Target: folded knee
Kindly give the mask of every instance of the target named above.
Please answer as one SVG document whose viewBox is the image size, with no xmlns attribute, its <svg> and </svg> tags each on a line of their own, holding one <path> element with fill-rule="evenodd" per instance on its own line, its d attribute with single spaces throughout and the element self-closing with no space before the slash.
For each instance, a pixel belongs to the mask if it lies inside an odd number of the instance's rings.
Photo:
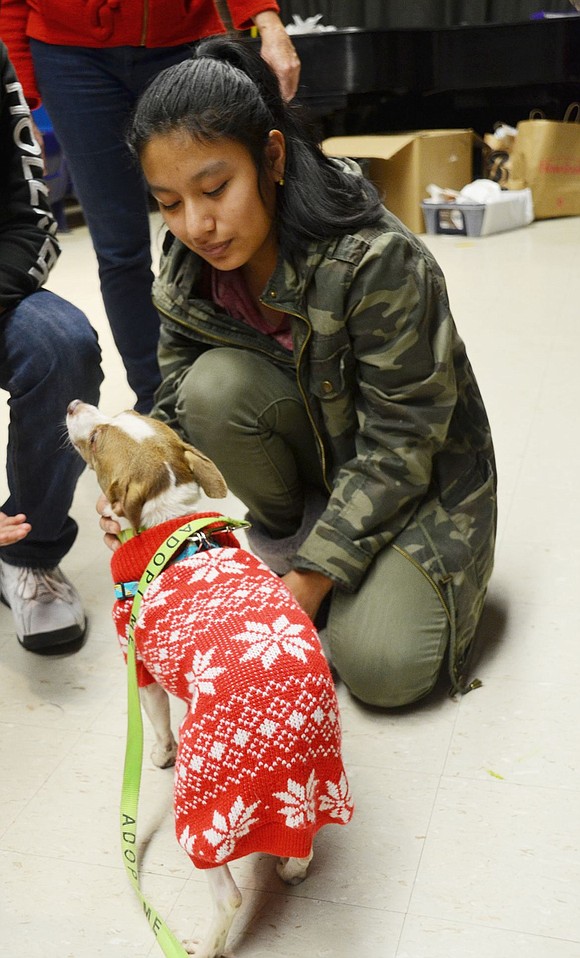
<svg viewBox="0 0 580 958">
<path fill-rule="evenodd" d="M 354 696 L 369 705 L 382 708 L 394 708 L 412 704 L 426 696 L 435 686 L 444 661 L 449 641 L 449 618 L 440 598 L 426 578 L 403 556 L 393 549 L 385 549 L 375 560 L 358 592 L 350 595 L 337 591 L 333 598 L 329 617 L 328 630 L 332 659 L 337 671 Z"/>
<path fill-rule="evenodd" d="M 240 400 L 247 395 L 252 383 L 240 368 L 236 350 L 221 348 L 209 350 L 199 356 L 183 378 L 177 392 L 176 412 L 182 428 L 189 434 L 195 435 L 197 426 L 203 427 L 204 433 L 215 424 L 230 421 L 233 413 L 239 408 Z"/>
<path fill-rule="evenodd" d="M 367 705 L 379 708 L 398 708 L 415 703 L 430 693 L 437 681 L 442 662 L 441 656 L 420 659 L 415 648 L 410 645 L 407 649 L 384 647 L 372 650 L 362 648 L 353 643 L 345 649 L 334 646 L 330 640 L 332 662 L 340 677 L 354 697 Z"/>
</svg>

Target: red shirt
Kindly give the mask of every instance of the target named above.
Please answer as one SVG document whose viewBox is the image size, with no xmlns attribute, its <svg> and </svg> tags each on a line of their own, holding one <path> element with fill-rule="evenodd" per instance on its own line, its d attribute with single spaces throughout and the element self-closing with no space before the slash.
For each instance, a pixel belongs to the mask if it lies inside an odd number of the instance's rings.
<svg viewBox="0 0 580 958">
<path fill-rule="evenodd" d="M 225 33 L 225 26 L 213 3 L 206 0 L 145 0 L 92 0 L 85 2 L 66 0 L 3 0 L 0 4 L 0 35 L 9 49 L 10 57 L 31 108 L 40 104 L 28 42 L 29 37 L 51 44 L 97 48 L 122 46 L 169 47 L 193 42 L 207 36 Z M 254 16 L 266 10 L 280 11 L 276 0 L 226 0 L 235 29 L 250 29 Z"/>
</svg>

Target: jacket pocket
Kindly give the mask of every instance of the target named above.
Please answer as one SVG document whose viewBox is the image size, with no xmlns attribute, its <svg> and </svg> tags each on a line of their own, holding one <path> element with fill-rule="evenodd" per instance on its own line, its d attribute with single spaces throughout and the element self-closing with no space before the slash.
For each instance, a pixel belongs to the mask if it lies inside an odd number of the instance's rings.
<svg viewBox="0 0 580 958">
<path fill-rule="evenodd" d="M 312 354 L 309 360 L 310 388 L 312 395 L 322 402 L 333 401 L 345 396 L 345 393 L 350 392 L 354 377 L 354 363 L 349 347 L 345 345 L 324 358 L 316 359 Z"/>
</svg>

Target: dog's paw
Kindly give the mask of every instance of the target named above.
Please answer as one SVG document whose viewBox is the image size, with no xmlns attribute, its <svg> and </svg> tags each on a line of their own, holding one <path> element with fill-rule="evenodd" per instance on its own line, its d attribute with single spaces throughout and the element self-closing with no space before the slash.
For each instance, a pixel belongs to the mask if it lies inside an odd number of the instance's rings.
<svg viewBox="0 0 580 958">
<path fill-rule="evenodd" d="M 233 958 L 232 952 L 225 950 L 225 942 L 222 944 L 221 940 L 212 942 L 195 939 L 190 939 L 183 942 L 183 946 L 187 955 L 195 956 L 193 958 Z"/>
<path fill-rule="evenodd" d="M 166 768 L 171 767 L 175 764 L 177 753 L 177 743 L 172 739 L 171 743 L 163 745 L 159 743 L 155 744 L 151 752 L 151 758 L 155 766 L 159 768 Z"/>
<path fill-rule="evenodd" d="M 277 875 L 287 884 L 292 885 L 297 885 L 304 881 L 307 876 L 310 863 L 312 859 L 312 854 L 308 857 L 303 859 L 293 858 L 280 858 L 276 866 Z"/>
</svg>

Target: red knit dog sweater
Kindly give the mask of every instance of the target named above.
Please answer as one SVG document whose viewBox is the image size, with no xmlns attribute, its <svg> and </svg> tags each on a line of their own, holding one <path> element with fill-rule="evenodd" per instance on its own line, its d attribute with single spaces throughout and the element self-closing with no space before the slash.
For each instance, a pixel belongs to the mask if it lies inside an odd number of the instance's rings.
<svg viewBox="0 0 580 958">
<path fill-rule="evenodd" d="M 198 868 L 214 867 L 257 851 L 284 857 L 307 857 L 316 831 L 327 823 L 347 824 L 354 810 L 340 754 L 341 734 L 335 687 L 314 626 L 281 580 L 255 556 L 240 548 L 234 536 L 227 532 L 214 537 L 220 546 L 170 564 L 146 590 L 135 630 L 140 686 L 155 681 L 189 705 L 181 726 L 175 771 L 174 800 L 177 839 Z M 196 515 L 164 523 L 129 540 L 114 553 L 111 566 L 115 583 L 138 580 L 157 549 L 175 529 Z M 132 603 L 130 599 L 115 602 L 114 618 L 122 648 L 127 649 L 127 630 Z"/>
</svg>

